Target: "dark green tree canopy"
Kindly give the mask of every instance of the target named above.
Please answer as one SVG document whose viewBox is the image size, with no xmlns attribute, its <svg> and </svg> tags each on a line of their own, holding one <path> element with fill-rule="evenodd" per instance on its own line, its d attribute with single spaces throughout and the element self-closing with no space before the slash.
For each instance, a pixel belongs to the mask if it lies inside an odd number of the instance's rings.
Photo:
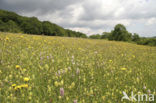
<svg viewBox="0 0 156 103">
<path fill-rule="evenodd" d="M 21 32 L 29 34 L 36 34 L 40 35 L 42 34 L 52 36 L 64 36 L 75 37 L 79 37 L 86 38 L 87 37 L 86 34 L 65 29 L 55 24 L 48 21 L 42 21 L 44 22 L 39 21 L 36 17 L 27 17 L 21 16 L 13 12 L 6 11 L 4 10 L 0 10 L 0 31 L 7 32 L 17 32 L 15 33 Z"/>
<path fill-rule="evenodd" d="M 117 24 L 112 32 L 112 37 L 111 38 L 112 40 L 121 41 L 130 41 L 131 39 L 132 34 L 127 31 L 125 26 L 121 24 Z"/>
</svg>

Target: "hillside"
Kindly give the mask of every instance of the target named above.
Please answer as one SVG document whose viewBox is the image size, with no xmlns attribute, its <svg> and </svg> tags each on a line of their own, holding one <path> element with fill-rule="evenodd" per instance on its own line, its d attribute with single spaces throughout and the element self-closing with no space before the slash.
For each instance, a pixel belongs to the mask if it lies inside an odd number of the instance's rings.
<svg viewBox="0 0 156 103">
<path fill-rule="evenodd" d="M 56 37 L 29 35 L 23 34 L 25 35 L 10 34 L 0 33 L 0 102 L 5 103 L 71 103 L 121 103 L 122 93 L 124 90 L 129 96 L 132 91 L 136 94 L 140 92 L 146 94 L 155 94 L 156 76 L 156 47 L 141 46 L 139 45 L 128 43 L 111 41 L 101 40 L 95 40 L 78 38 Z M 129 103 L 128 99 L 123 101 L 126 103 Z"/>
<path fill-rule="evenodd" d="M 53 36 L 61 36 L 76 37 L 80 37 L 85 38 L 87 37 L 86 34 L 78 32 L 73 31 L 71 30 L 65 29 L 55 24 L 48 21 L 43 21 L 43 22 L 38 20 L 36 17 L 29 17 L 21 16 L 13 12 L 5 11 L 7 10 L 1 10 L 0 8 L 0 31 L 5 32 L 23 33 L 32 34 L 44 35 Z"/>
</svg>

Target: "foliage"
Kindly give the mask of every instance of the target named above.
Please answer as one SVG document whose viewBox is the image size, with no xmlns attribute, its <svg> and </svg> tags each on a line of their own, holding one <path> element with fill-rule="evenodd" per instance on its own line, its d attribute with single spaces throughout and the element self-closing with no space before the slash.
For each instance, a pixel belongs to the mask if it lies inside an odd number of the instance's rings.
<svg viewBox="0 0 156 103">
<path fill-rule="evenodd" d="M 101 39 L 110 39 L 112 36 L 113 35 L 109 32 L 103 32 L 101 36 Z"/>
<path fill-rule="evenodd" d="M 101 39 L 101 35 L 97 34 L 93 35 L 90 35 L 89 38 L 94 39 Z"/>
<path fill-rule="evenodd" d="M 141 38 L 138 42 L 137 40 L 137 44 L 145 45 L 156 46 L 156 38 Z"/>
<path fill-rule="evenodd" d="M 132 34 L 132 41 L 136 42 L 140 40 L 140 38 L 138 34 L 136 33 L 135 32 L 133 36 Z"/>
<path fill-rule="evenodd" d="M 132 35 L 132 33 L 130 33 L 127 31 L 125 26 L 121 24 L 117 24 L 111 32 L 103 32 L 102 35 L 91 35 L 90 38 L 95 39 L 105 39 L 119 41 L 133 42 L 137 44 L 143 45 L 156 46 L 156 38 L 154 37 L 151 38 L 139 37 L 139 34 L 135 33 Z"/>
<path fill-rule="evenodd" d="M 13 12 L 6 11 L 4 10 L 0 10 L 0 31 L 7 32 L 13 32 L 17 33 L 21 32 L 29 34 L 36 34 L 40 35 L 42 34 L 50 36 L 63 36 L 76 37 L 80 37 L 85 38 L 87 37 L 86 34 L 78 32 L 73 31 L 71 30 L 67 30 L 59 26 L 48 21 L 42 21 L 44 22 L 39 21 L 36 17 L 27 17 L 21 16 Z"/>
<path fill-rule="evenodd" d="M 123 41 L 131 41 L 131 35 L 132 37 L 131 33 L 130 33 L 127 31 L 125 26 L 121 24 L 117 24 L 112 32 L 112 38 L 111 36 L 110 40 Z"/>
</svg>

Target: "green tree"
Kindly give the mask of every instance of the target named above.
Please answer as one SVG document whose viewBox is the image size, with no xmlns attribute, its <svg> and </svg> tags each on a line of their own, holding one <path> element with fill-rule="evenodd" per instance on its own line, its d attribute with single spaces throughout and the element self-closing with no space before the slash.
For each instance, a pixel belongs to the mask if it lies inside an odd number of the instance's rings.
<svg viewBox="0 0 156 103">
<path fill-rule="evenodd" d="M 29 18 L 25 18 L 25 21 L 24 19 L 21 25 L 22 28 L 25 33 L 32 34 L 42 34 L 43 31 L 42 24 L 36 17 L 33 17 Z"/>
<path fill-rule="evenodd" d="M 111 35 L 111 33 L 109 32 L 103 32 L 101 36 L 101 39 L 108 39 Z"/>
<path fill-rule="evenodd" d="M 112 37 L 111 38 L 112 40 L 121 41 L 131 41 L 131 38 L 132 34 L 127 31 L 125 26 L 121 24 L 117 24 L 112 32 Z"/>
<path fill-rule="evenodd" d="M 23 32 L 29 34 L 36 34 L 41 35 L 41 34 L 53 36 L 64 36 L 77 37 L 81 37 L 85 38 L 87 37 L 86 34 L 80 33 L 81 32 L 76 32 L 71 30 L 67 30 L 63 28 L 62 27 L 55 24 L 47 21 L 42 21 L 44 22 L 39 21 L 36 17 L 27 17 L 21 16 L 13 12 L 6 11 L 4 10 L 0 10 L 0 31 L 11 32 Z"/>
<path fill-rule="evenodd" d="M 101 39 L 101 35 L 97 34 L 93 35 L 90 35 L 89 38 L 94 39 Z"/>
<path fill-rule="evenodd" d="M 137 33 L 134 33 L 133 37 L 132 35 L 132 41 L 136 42 L 140 40 L 140 38 L 138 34 Z"/>
<path fill-rule="evenodd" d="M 14 21 L 10 20 L 7 22 L 5 22 L 5 23 L 0 20 L 0 31 L 7 32 L 14 32 L 15 33 L 22 32 L 20 29 L 20 28 Z"/>
</svg>

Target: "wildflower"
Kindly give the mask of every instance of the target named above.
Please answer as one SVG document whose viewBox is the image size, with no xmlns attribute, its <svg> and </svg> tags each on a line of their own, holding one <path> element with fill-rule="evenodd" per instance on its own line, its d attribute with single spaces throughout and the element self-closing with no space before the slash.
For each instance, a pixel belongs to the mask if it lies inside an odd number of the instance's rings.
<svg viewBox="0 0 156 103">
<path fill-rule="evenodd" d="M 59 84 L 57 81 L 56 82 L 55 80 L 54 84 L 57 88 Z"/>
<path fill-rule="evenodd" d="M 85 76 L 83 79 L 84 82 L 86 82 Z"/>
<path fill-rule="evenodd" d="M 126 70 L 128 69 L 126 68 L 121 68 L 121 70 L 125 71 Z"/>
<path fill-rule="evenodd" d="M 28 88 L 28 84 L 22 84 L 21 87 L 24 88 Z"/>
<path fill-rule="evenodd" d="M 20 69 L 20 66 L 18 65 L 16 65 L 16 69 Z"/>
<path fill-rule="evenodd" d="M 153 93 L 155 96 L 156 94 L 155 89 Z"/>
<path fill-rule="evenodd" d="M 24 35 L 20 36 L 22 38 L 25 36 L 22 36 Z"/>
<path fill-rule="evenodd" d="M 12 84 L 13 89 L 16 85 L 17 84 Z"/>
<path fill-rule="evenodd" d="M 147 92 L 150 94 L 151 92 L 151 90 L 149 88 Z"/>
<path fill-rule="evenodd" d="M 28 82 L 30 79 L 27 77 L 25 77 L 24 80 L 26 82 Z"/>
<path fill-rule="evenodd" d="M 45 69 L 49 69 L 49 67 L 47 63 L 45 66 Z"/>
<path fill-rule="evenodd" d="M 63 98 L 64 94 L 64 88 L 60 88 L 60 94 Z"/>
<path fill-rule="evenodd" d="M 93 95 L 93 90 L 91 89 L 90 91 L 90 95 Z"/>
<path fill-rule="evenodd" d="M 109 60 L 109 62 L 112 62 L 112 60 Z"/>
<path fill-rule="evenodd" d="M 9 40 L 8 36 L 7 38 L 6 36 L 6 40 Z"/>
<path fill-rule="evenodd" d="M 33 97 L 29 96 L 29 100 L 33 99 L 31 98 Z"/>
<path fill-rule="evenodd" d="M 69 99 L 69 97 L 66 97 L 67 102 Z"/>
<path fill-rule="evenodd" d="M 145 84 L 143 87 L 144 91 L 146 88 Z"/>
<path fill-rule="evenodd" d="M 16 90 L 21 89 L 21 86 L 16 86 L 14 89 Z"/>
<path fill-rule="evenodd" d="M 60 85 L 62 86 L 64 83 L 63 79 L 62 81 L 61 79 Z"/>
<path fill-rule="evenodd" d="M 74 81 L 73 83 L 72 81 L 71 87 L 73 88 L 75 85 Z"/>
<path fill-rule="evenodd" d="M 61 99 L 63 97 L 60 96 L 57 98 Z"/>
<path fill-rule="evenodd" d="M 74 100 L 74 103 L 77 103 L 77 100 Z"/>
<path fill-rule="evenodd" d="M 105 96 L 102 96 L 102 99 L 105 100 Z"/>
</svg>

